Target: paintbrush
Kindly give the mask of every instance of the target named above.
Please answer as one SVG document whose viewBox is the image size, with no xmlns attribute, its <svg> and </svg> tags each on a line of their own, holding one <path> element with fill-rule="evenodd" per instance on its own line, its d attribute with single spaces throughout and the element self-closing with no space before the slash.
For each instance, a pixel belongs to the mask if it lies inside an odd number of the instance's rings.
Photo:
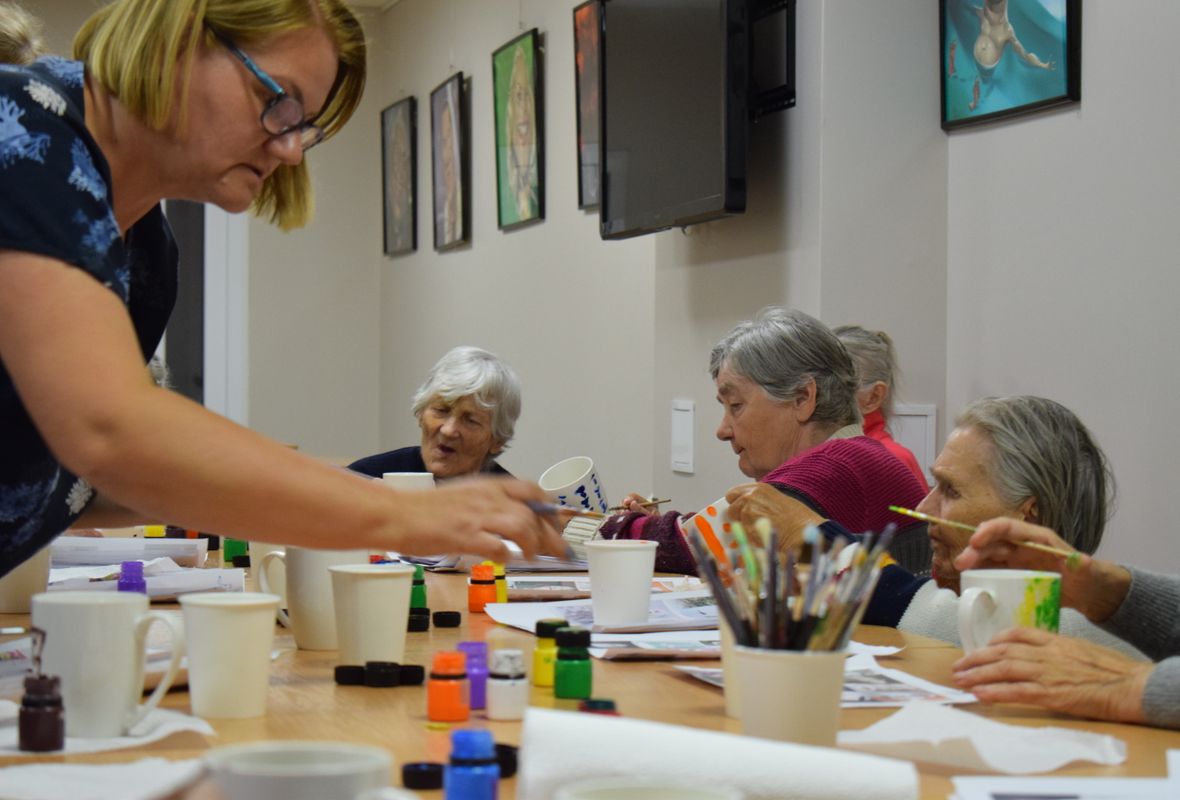
<svg viewBox="0 0 1180 800">
<path fill-rule="evenodd" d="M 590 510 L 567 506 L 530 500 L 525 503 L 536 513 L 542 515 L 555 515 L 563 513 L 594 519 L 605 519 L 608 515 L 604 513 Z"/>
<path fill-rule="evenodd" d="M 670 499 L 653 499 L 633 504 L 646 508 L 656 507 L 662 504 L 670 502 Z M 623 506 L 614 506 L 608 510 L 616 513 L 625 512 L 629 509 Z"/>
<path fill-rule="evenodd" d="M 896 506 L 889 506 L 889 510 L 935 524 L 949 526 L 972 532 L 976 531 L 978 527 L 936 517 L 920 512 Z M 1065 559 L 1070 567 L 1076 567 L 1080 561 L 1080 556 L 1078 552 L 1030 541 L 1017 541 L 1017 545 L 1047 553 L 1059 556 Z"/>
<path fill-rule="evenodd" d="M 972 532 L 976 530 L 975 526 L 936 517 L 917 511 L 897 506 L 889 505 L 889 510 L 893 512 L 931 523 L 953 527 Z"/>
</svg>

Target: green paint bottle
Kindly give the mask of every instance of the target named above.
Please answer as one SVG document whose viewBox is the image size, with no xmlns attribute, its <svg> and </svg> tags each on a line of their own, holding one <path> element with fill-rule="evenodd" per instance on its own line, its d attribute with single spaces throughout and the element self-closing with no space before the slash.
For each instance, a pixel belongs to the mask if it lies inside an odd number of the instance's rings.
<svg viewBox="0 0 1180 800">
<path fill-rule="evenodd" d="M 580 627 L 563 627 L 556 632 L 557 658 L 555 665 L 554 695 L 558 698 L 586 699 L 592 696 L 592 667 L 588 650 L 592 636 L 588 629 Z"/>
<path fill-rule="evenodd" d="M 414 566 L 414 574 L 412 580 L 412 586 L 410 598 L 410 608 L 428 608 L 424 571 L 424 567 L 420 564 Z"/>
</svg>

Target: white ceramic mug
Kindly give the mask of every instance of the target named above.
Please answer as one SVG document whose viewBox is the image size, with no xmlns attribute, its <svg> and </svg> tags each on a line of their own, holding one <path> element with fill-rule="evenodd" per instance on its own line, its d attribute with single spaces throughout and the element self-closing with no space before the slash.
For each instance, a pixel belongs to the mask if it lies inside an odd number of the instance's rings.
<svg viewBox="0 0 1180 800">
<path fill-rule="evenodd" d="M 252 573 L 260 589 L 263 581 L 259 576 L 264 570 L 262 563 L 269 553 L 277 551 L 285 551 L 285 545 L 262 542 L 249 541 L 248 550 Z M 281 562 L 270 560 L 265 570 L 267 574 L 267 592 L 280 596 L 280 609 L 287 609 L 286 574 Z"/>
<path fill-rule="evenodd" d="M 335 566 L 329 568 L 333 589 L 339 650 L 338 663 L 348 665 L 362 665 L 368 661 L 403 662 L 414 567 L 407 564 L 391 563 Z"/>
<path fill-rule="evenodd" d="M 594 624 L 596 629 L 620 627 L 645 624 L 649 617 L 657 542 L 649 540 L 614 539 L 586 541 L 584 546 L 589 567 Z"/>
<path fill-rule="evenodd" d="M 802 651 L 756 648 L 737 645 L 734 649 L 737 663 L 737 678 L 742 686 L 757 691 L 742 691 L 740 699 L 741 733 L 750 736 L 834 748 L 839 724 L 846 653 L 842 651 Z"/>
<path fill-rule="evenodd" d="M 47 591 L 52 546 L 47 545 L 0 579 L 0 613 L 30 613 L 32 596 Z"/>
<path fill-rule="evenodd" d="M 32 625 L 46 632 L 41 668 L 45 674 L 60 676 L 67 737 L 108 738 L 123 736 L 157 706 L 174 680 L 184 649 L 184 634 L 166 614 L 150 611 L 147 596 L 139 593 L 104 591 L 62 591 L 35 595 L 32 601 Z M 158 621 L 171 630 L 172 656 L 164 675 L 146 703 L 137 704 L 144 690 L 144 665 L 148 628 Z"/>
<path fill-rule="evenodd" d="M 729 502 L 723 497 L 690 516 L 684 524 L 689 525 L 696 528 L 711 551 L 720 558 L 724 552 L 725 542 L 732 538 L 728 530 L 726 516 Z"/>
<path fill-rule="evenodd" d="M 558 788 L 553 800 L 742 800 L 742 794 L 732 787 L 712 786 L 691 786 L 671 780 L 639 777 L 616 777 L 612 778 L 598 778 L 574 783 Z"/>
<path fill-rule="evenodd" d="M 984 569 L 964 571 L 961 575 L 961 590 L 958 607 L 958 617 L 960 636 L 964 651 L 968 653 L 985 646 L 999 632 L 1014 627 L 1029 627 L 1054 632 L 1058 630 L 1060 610 L 1060 574 L 1028 570 Z"/>
<path fill-rule="evenodd" d="M 213 750 L 204 757 L 212 779 L 225 800 L 354 800 L 363 794 L 389 786 L 392 761 L 389 752 L 374 747 L 334 742 L 298 741 L 268 741 L 222 747 Z"/>
<path fill-rule="evenodd" d="M 388 472 L 382 474 L 382 482 L 391 488 L 402 490 L 420 491 L 434 489 L 436 485 L 434 475 L 429 472 Z"/>
<path fill-rule="evenodd" d="M 369 563 L 368 551 L 364 550 L 315 550 L 289 546 L 283 551 L 274 551 L 265 555 L 258 570 L 259 585 L 263 593 L 273 593 L 270 581 L 271 565 L 275 560 L 282 562 L 285 568 L 287 599 L 287 610 L 277 609 L 278 621 L 291 629 L 298 649 L 308 650 L 335 650 L 338 646 L 331 577 L 328 569 L 333 566 Z"/>
<path fill-rule="evenodd" d="M 606 496 L 592 459 L 584 456 L 575 456 L 557 463 L 545 471 L 538 480 L 539 485 L 557 504 L 605 513 L 610 509 Z"/>
<path fill-rule="evenodd" d="M 264 716 L 274 635 L 274 619 L 279 600 L 277 595 L 249 592 L 207 592 L 181 595 L 178 599 L 184 615 L 186 634 L 191 711 L 197 716 L 215 718 L 246 718 Z"/>
</svg>

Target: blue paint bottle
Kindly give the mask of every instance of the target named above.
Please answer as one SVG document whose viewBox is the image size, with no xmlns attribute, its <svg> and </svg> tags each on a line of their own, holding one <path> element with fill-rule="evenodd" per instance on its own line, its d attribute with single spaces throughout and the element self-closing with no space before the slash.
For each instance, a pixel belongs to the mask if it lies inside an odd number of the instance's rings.
<svg viewBox="0 0 1180 800">
<path fill-rule="evenodd" d="M 500 769 L 496 754 L 494 740 L 491 732 L 487 730 L 464 729 L 453 731 L 450 761 L 444 772 L 444 790 L 446 800 L 497 800 Z"/>
</svg>

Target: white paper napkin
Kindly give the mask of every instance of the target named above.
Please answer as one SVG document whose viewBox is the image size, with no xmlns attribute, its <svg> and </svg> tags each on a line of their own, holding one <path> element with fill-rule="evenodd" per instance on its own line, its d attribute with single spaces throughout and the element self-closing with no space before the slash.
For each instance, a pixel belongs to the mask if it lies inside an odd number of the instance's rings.
<svg viewBox="0 0 1180 800">
<path fill-rule="evenodd" d="M 559 787 L 581 780 L 619 776 L 661 778 L 687 785 L 727 785 L 739 789 L 747 800 L 912 800 L 918 796 L 918 776 L 911 763 L 825 748 L 806 746 L 626 718 L 534 708 L 527 709 L 522 735 L 520 771 L 517 780 L 517 800 L 550 800 Z"/>
<path fill-rule="evenodd" d="M 1123 763 L 1127 748 L 1123 741 L 1110 736 L 1056 727 L 1029 727 L 1007 724 L 939 704 L 912 703 L 862 731 L 840 731 L 837 738 L 840 745 L 880 755 L 896 757 L 978 771 L 1023 774 L 1053 771 L 1073 761 L 1087 761 L 1107 765 Z"/>
<path fill-rule="evenodd" d="M 67 754 L 96 752 L 142 746 L 181 731 L 193 731 L 208 736 L 214 736 L 215 732 L 205 720 L 176 711 L 156 708 L 131 731 L 133 735 L 109 738 L 90 738 L 66 737 L 65 748 L 62 752 Z M 17 724 L 20 706 L 10 701 L 0 700 L 0 759 L 20 754 L 18 747 L 18 731 Z M 0 797 L 8 797 L 0 792 Z"/>
<path fill-rule="evenodd" d="M 198 778 L 204 768 L 200 760 L 170 761 L 158 757 L 124 764 L 95 765 L 89 764 L 32 764 L 6 767 L 0 771 L 0 796 L 8 800 L 153 800 L 170 796 Z"/>
</svg>

